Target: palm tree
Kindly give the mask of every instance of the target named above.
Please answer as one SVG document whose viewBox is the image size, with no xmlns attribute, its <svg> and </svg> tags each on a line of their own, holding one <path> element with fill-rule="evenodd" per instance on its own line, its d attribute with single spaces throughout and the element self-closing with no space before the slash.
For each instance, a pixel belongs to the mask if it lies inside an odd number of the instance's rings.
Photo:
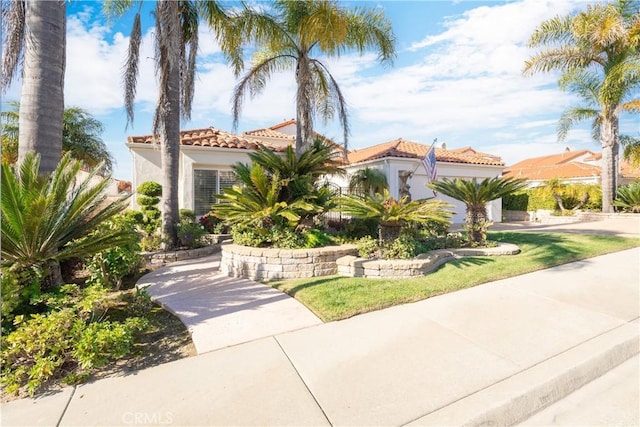
<svg viewBox="0 0 640 427">
<path fill-rule="evenodd" d="M 640 138 L 636 138 L 626 135 L 620 135 L 620 144 L 624 147 L 623 154 L 623 158 L 630 163 L 635 167 L 640 167 Z"/>
<path fill-rule="evenodd" d="M 335 146 L 320 139 L 315 139 L 310 148 L 298 157 L 291 146 L 287 146 L 283 156 L 263 147 L 249 156 L 252 162 L 261 166 L 270 174 L 278 174 L 282 182 L 281 200 L 287 202 L 313 195 L 319 186 L 321 177 L 332 175 L 341 175 L 345 174 L 342 164 L 338 159 L 340 155 Z M 233 169 L 240 175 L 245 173 L 246 166 L 239 164 Z"/>
<path fill-rule="evenodd" d="M 281 193 L 283 182 L 278 173 L 270 174 L 260 165 L 255 164 L 249 169 L 247 177 L 241 172 L 239 176 L 246 185 L 242 187 L 236 186 L 224 189 L 224 194 L 215 196 L 224 202 L 212 206 L 212 210 L 215 215 L 233 224 L 247 225 L 263 229 L 268 229 L 275 226 L 284 226 L 295 227 L 306 213 L 318 210 L 319 206 L 308 202 L 301 198 L 287 202 L 282 200 Z"/>
<path fill-rule="evenodd" d="M 363 54 L 368 47 L 378 50 L 380 62 L 391 63 L 395 55 L 395 40 L 390 23 L 380 11 L 358 8 L 350 10 L 341 9 L 336 1 L 314 0 L 301 1 L 293 0 L 275 0 L 272 5 L 273 15 L 246 8 L 237 16 L 235 30 L 243 39 L 254 40 L 259 48 L 251 68 L 240 80 L 235 88 L 233 112 L 235 127 L 238 123 L 240 112 L 246 92 L 253 96 L 263 91 L 267 81 L 274 73 L 294 68 L 297 88 L 296 97 L 296 153 L 299 157 L 313 142 L 313 120 L 316 113 L 326 120 L 332 119 L 336 111 L 343 129 L 345 150 L 347 146 L 349 124 L 345 99 L 337 83 L 325 64 L 312 56 L 318 54 L 336 58 L 346 51 L 355 50 Z"/>
<path fill-rule="evenodd" d="M 440 200 L 416 201 L 410 201 L 407 195 L 397 200 L 391 196 L 386 188 L 382 193 L 367 194 L 363 196 L 351 195 L 340 197 L 338 202 L 341 211 L 355 218 L 364 219 L 372 219 L 378 222 L 378 233 L 380 245 L 395 239 L 399 236 L 402 227 L 409 224 L 423 224 L 432 221 L 448 226 L 451 213 L 447 208 L 452 206 Z"/>
<path fill-rule="evenodd" d="M 372 168 L 364 168 L 366 169 L 361 169 L 352 174 L 350 178 L 348 188 L 349 192 L 359 195 L 364 195 L 366 194 L 373 195 L 377 193 L 381 193 L 388 188 L 388 184 L 386 176 L 383 172 L 378 169 Z"/>
<path fill-rule="evenodd" d="M 640 83 L 640 5 L 637 0 L 618 0 L 612 3 L 589 5 L 585 11 L 564 17 L 555 17 L 540 24 L 531 37 L 529 43 L 531 47 L 544 49 L 525 63 L 524 74 L 561 70 L 560 88 L 575 93 L 584 103 L 570 108 L 564 112 L 558 126 L 558 136 L 561 141 L 575 123 L 584 120 L 591 120 L 594 139 L 599 140 L 603 150 L 602 165 L 602 211 L 613 212 L 612 202 L 615 194 L 617 173 L 617 158 L 619 147 L 619 117 L 622 112 L 640 113 L 640 99 L 633 98 Z"/>
<path fill-rule="evenodd" d="M 64 260 L 90 256 L 102 250 L 133 242 L 137 239 L 137 235 L 116 230 L 106 231 L 102 233 L 92 233 L 100 224 L 125 208 L 127 203 L 127 197 L 105 204 L 106 197 L 104 190 L 109 182 L 109 177 L 100 178 L 96 183 L 91 182 L 96 175 L 95 169 L 88 177 L 81 179 L 77 176 L 82 163 L 72 159 L 70 153 L 65 154 L 52 174 L 40 175 L 39 156 L 29 152 L 20 165 L 11 166 L 3 162 L 1 178 L 1 244 L 2 266 L 27 274 L 39 271 L 53 275 L 53 284 L 61 284 L 58 263 Z"/>
<path fill-rule="evenodd" d="M 180 131 L 180 119 L 189 120 L 194 92 L 199 17 L 204 17 L 217 32 L 218 38 L 223 50 L 238 68 L 242 60 L 233 54 L 239 50 L 228 47 L 240 41 L 222 37 L 228 17 L 216 1 L 182 1 L 158 0 L 154 11 L 155 21 L 155 40 L 156 54 L 154 58 L 159 86 L 159 96 L 153 122 L 153 134 L 158 136 L 160 147 L 163 176 L 161 182 L 163 190 L 162 203 L 162 234 L 167 248 L 177 246 L 177 234 L 176 225 L 179 221 L 178 186 Z M 124 0 L 107 0 L 103 5 L 108 16 L 122 16 L 135 2 L 139 5 L 134 19 L 124 77 L 125 101 L 128 123 L 134 120 L 134 106 L 140 57 L 140 45 L 142 39 L 140 13 L 142 1 Z"/>
<path fill-rule="evenodd" d="M 63 130 L 62 153 L 70 152 L 73 158 L 82 161 L 85 169 L 92 169 L 100 165 L 99 173 L 103 175 L 112 172 L 114 160 L 100 136 L 103 131 L 102 123 L 85 110 L 78 107 L 66 107 L 63 114 Z M 7 103 L 11 109 L 2 112 L 2 159 L 11 164 L 17 161 L 19 127 L 19 114 L 20 104 L 14 100 Z"/>
<path fill-rule="evenodd" d="M 484 244 L 486 241 L 486 230 L 491 224 L 487 219 L 486 205 L 493 200 L 500 198 L 524 188 L 527 186 L 526 180 L 520 179 L 495 177 L 493 178 L 486 178 L 479 183 L 475 177 L 471 180 L 442 178 L 442 180 L 433 182 L 427 185 L 431 189 L 464 203 L 466 207 L 466 211 L 465 226 L 469 234 L 471 241 L 478 244 Z"/>
<path fill-rule="evenodd" d="M 38 1 L 12 1 L 2 2 L 2 28 L 5 39 L 3 57 L 1 86 L 4 92 L 9 87 L 21 64 L 22 70 L 22 85 L 19 136 L 18 160 L 22 161 L 29 152 L 35 152 L 41 155 L 40 173 L 44 174 L 53 171 L 60 161 L 62 145 L 62 121 L 64 105 L 64 74 L 66 58 L 66 0 Z"/>
</svg>

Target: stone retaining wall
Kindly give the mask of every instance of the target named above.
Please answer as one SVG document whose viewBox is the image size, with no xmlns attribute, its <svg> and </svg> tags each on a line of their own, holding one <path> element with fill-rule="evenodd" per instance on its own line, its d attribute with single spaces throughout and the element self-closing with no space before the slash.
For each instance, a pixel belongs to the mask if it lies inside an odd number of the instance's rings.
<svg viewBox="0 0 640 427">
<path fill-rule="evenodd" d="M 513 244 L 500 244 L 495 248 L 468 248 L 435 250 L 421 255 L 413 259 L 407 260 L 375 260 L 353 256 L 347 256 L 337 259 L 338 275 L 352 277 L 385 278 L 399 279 L 423 276 L 445 263 L 451 260 L 466 256 L 488 256 L 513 255 L 520 252 L 519 247 Z"/>
<path fill-rule="evenodd" d="M 193 259 L 208 256 L 220 251 L 221 244 L 215 244 L 195 249 L 160 252 L 143 252 L 141 255 L 145 261 L 151 264 L 164 264 L 182 260 Z"/>
<path fill-rule="evenodd" d="M 285 279 L 304 278 L 331 275 L 337 274 L 336 259 L 349 255 L 357 254 L 356 245 L 331 246 L 311 249 L 282 249 L 249 247 L 232 244 L 223 244 L 220 271 L 232 277 L 241 277 L 253 280 L 266 281 Z"/>
</svg>

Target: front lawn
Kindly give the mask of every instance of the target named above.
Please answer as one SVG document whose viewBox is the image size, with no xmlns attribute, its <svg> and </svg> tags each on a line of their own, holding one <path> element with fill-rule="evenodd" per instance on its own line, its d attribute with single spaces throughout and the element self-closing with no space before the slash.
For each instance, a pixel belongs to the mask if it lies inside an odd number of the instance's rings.
<svg viewBox="0 0 640 427">
<path fill-rule="evenodd" d="M 423 277 L 412 279 L 375 279 L 332 276 L 274 282 L 270 285 L 294 297 L 304 304 L 324 321 L 340 320 L 359 314 L 377 310 L 399 304 L 416 301 L 484 283 L 514 276 L 570 262 L 640 246 L 640 239 L 600 235 L 496 232 L 488 234 L 490 240 L 517 244 L 523 250 L 519 255 L 494 257 L 469 257 L 449 262 L 436 271 Z"/>
</svg>

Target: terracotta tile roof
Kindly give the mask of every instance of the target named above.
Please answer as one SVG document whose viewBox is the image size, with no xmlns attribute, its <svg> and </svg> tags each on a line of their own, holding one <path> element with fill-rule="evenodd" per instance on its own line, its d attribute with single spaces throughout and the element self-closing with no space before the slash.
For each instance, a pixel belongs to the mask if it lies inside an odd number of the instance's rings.
<svg viewBox="0 0 640 427">
<path fill-rule="evenodd" d="M 430 146 L 400 138 L 389 142 L 358 150 L 354 150 L 348 154 L 349 163 L 355 163 L 389 157 L 404 158 L 416 158 L 421 159 L 425 157 L 430 147 Z M 477 152 L 470 147 L 466 147 L 462 149 L 451 150 L 439 148 L 435 149 L 437 162 L 443 162 L 503 166 L 505 165 L 498 156 Z"/>
<path fill-rule="evenodd" d="M 258 129 L 250 131 L 243 132 L 242 136 L 257 137 L 264 137 L 273 138 L 294 140 L 296 135 L 291 135 L 276 131 L 270 128 L 265 128 L 263 129 Z"/>
<path fill-rule="evenodd" d="M 547 180 L 555 178 L 563 178 L 567 179 L 574 178 L 600 177 L 601 173 L 600 166 L 579 162 L 560 163 L 559 164 L 537 167 L 517 168 L 511 167 L 504 170 L 503 176 L 518 178 L 523 178 L 527 180 Z"/>
<path fill-rule="evenodd" d="M 570 162 L 575 159 L 586 154 L 590 155 L 589 157 L 593 156 L 596 154 L 588 150 L 579 150 L 577 151 L 566 151 L 558 154 L 529 158 L 521 161 L 507 168 L 507 170 L 512 169 L 538 168 L 548 166 L 557 165 Z"/>
<path fill-rule="evenodd" d="M 254 150 L 258 148 L 256 141 L 211 127 L 198 129 L 184 130 L 180 131 L 180 144 L 184 146 L 218 147 L 223 148 L 230 148 Z M 128 143 L 133 143 L 152 144 L 154 141 L 152 135 L 145 135 L 141 136 L 130 136 L 126 139 Z M 262 144 L 274 151 L 283 151 L 284 147 L 273 147 L 266 144 Z"/>
<path fill-rule="evenodd" d="M 281 129 L 279 128 L 285 127 L 289 125 L 297 123 L 295 119 L 289 119 L 277 124 L 270 127 L 269 128 L 269 129 L 274 130 Z"/>
</svg>

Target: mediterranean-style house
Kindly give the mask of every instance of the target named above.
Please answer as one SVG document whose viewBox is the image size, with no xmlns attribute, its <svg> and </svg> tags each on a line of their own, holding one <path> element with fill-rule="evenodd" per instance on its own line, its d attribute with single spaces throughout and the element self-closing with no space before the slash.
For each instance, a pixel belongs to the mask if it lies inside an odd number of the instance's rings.
<svg viewBox="0 0 640 427">
<path fill-rule="evenodd" d="M 231 166 L 238 162 L 249 163 L 249 153 L 258 149 L 260 144 L 276 152 L 282 152 L 295 141 L 295 120 L 288 120 L 267 128 L 247 131 L 238 136 L 212 127 L 181 131 L 179 170 L 179 207 L 193 210 L 199 216 L 209 212 L 211 204 L 216 202 L 214 195 L 235 184 L 235 180 Z M 348 152 L 345 168 L 349 174 L 366 167 L 381 169 L 387 177 L 391 195 L 398 198 L 401 194 L 401 185 L 408 185 L 410 194 L 413 199 L 433 198 L 435 194 L 425 186 L 428 178 L 421 162 L 431 146 L 396 138 L 396 140 Z M 450 150 L 442 146 L 435 149 L 438 177 L 483 178 L 501 176 L 505 165 L 498 156 L 479 152 L 470 147 Z M 133 158 L 133 190 L 147 180 L 160 181 L 161 169 L 160 152 L 151 135 L 128 137 L 127 144 Z M 459 223 L 464 221 L 465 206 L 445 196 L 437 195 L 455 206 L 453 221 Z M 490 219 L 496 222 L 501 221 L 501 200 L 490 202 L 488 212 Z M 345 189 L 348 185 L 348 177 L 326 177 L 335 186 Z M 136 206 L 132 200 L 132 207 Z"/>
<path fill-rule="evenodd" d="M 579 183 L 588 184 L 601 184 L 601 168 L 602 154 L 586 150 L 572 151 L 568 146 L 563 153 L 530 158 L 526 159 L 506 168 L 503 175 L 508 177 L 523 178 L 528 181 L 530 187 L 536 187 L 544 185 L 548 180 L 558 179 L 567 184 Z M 640 178 L 640 169 L 634 167 L 626 161 L 621 161 L 618 173 L 618 185 L 625 185 Z"/>
</svg>

